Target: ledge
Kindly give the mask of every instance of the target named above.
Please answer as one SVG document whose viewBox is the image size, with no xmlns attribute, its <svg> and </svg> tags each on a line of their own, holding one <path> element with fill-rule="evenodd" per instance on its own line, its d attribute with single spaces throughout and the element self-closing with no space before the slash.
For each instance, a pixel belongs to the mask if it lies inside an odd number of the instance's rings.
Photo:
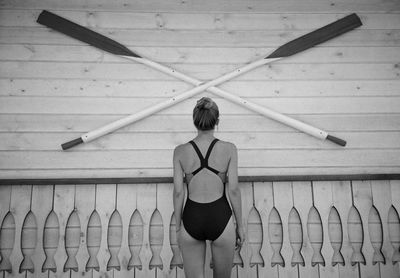
<svg viewBox="0 0 400 278">
<path fill-rule="evenodd" d="M 77 178 L 29 179 L 0 179 L 0 185 L 38 185 L 61 184 L 132 184 L 155 183 L 172 183 L 173 181 L 172 177 L 128 177 L 124 178 Z M 400 180 L 400 173 L 390 174 L 365 174 L 343 175 L 315 175 L 271 176 L 239 176 L 239 182 L 266 182 L 289 181 L 336 181 L 359 180 Z"/>
</svg>

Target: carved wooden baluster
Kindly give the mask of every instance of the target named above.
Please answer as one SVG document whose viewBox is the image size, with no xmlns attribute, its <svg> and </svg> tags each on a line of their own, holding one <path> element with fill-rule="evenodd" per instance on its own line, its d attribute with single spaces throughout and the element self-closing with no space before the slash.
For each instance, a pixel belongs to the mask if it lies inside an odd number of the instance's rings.
<svg viewBox="0 0 400 278">
<path fill-rule="evenodd" d="M 332 266 L 339 264 L 343 266 L 345 265 L 345 262 L 343 256 L 341 252 L 341 248 L 343 243 L 343 233 L 341 220 L 339 214 L 337 210 L 334 206 L 332 206 L 328 218 L 329 236 L 332 247 L 334 251 L 332 258 Z"/>
<path fill-rule="evenodd" d="M 248 243 L 250 247 L 251 252 L 250 263 L 250 267 L 253 267 L 257 265 L 264 266 L 264 261 L 260 253 L 262 245 L 263 239 L 263 229 L 261 220 L 260 215 L 257 209 L 253 206 L 249 213 L 248 222 Z"/>
<path fill-rule="evenodd" d="M 150 262 L 153 255 L 151 248 L 151 243 L 150 232 L 152 228 L 151 224 L 151 220 L 154 210 L 157 206 L 157 190 L 155 184 L 137 184 L 137 209 L 142 219 L 143 223 L 143 229 L 142 246 L 139 255 L 142 266 L 142 270 L 138 271 L 134 267 L 133 272 L 136 278 L 142 278 L 155 277 L 155 271 L 149 268 Z"/>
<path fill-rule="evenodd" d="M 183 268 L 183 262 L 178 245 L 177 237 L 176 232 L 176 226 L 175 213 L 173 213 L 171 217 L 169 234 L 170 240 L 171 249 L 173 253 L 173 256 L 170 263 L 170 269 L 172 269 L 176 267 Z"/>
<path fill-rule="evenodd" d="M 12 266 L 10 260 L 10 256 L 12 252 L 14 247 L 16 227 L 15 224 L 15 220 L 13 214 L 9 210 L 2 222 L 0 230 L 0 256 L 1 260 L 0 265 L 0 271 L 5 271 L 11 274 L 12 270 Z"/>
<path fill-rule="evenodd" d="M 305 262 L 301 252 L 303 241 L 303 234 L 301 220 L 298 212 L 294 206 L 289 213 L 288 225 L 290 245 L 291 245 L 293 252 L 291 263 L 292 266 L 299 265 L 305 266 Z"/>
<path fill-rule="evenodd" d="M 382 233 L 383 242 L 380 250 L 383 255 L 384 259 L 384 263 L 380 263 L 372 266 L 378 267 L 380 277 L 399 277 L 400 271 L 398 265 L 393 265 L 391 261 L 393 252 L 392 246 L 390 242 L 390 235 L 388 223 L 389 212 L 391 208 L 396 202 L 396 196 L 392 195 L 390 181 L 386 180 L 370 180 L 371 190 L 371 194 L 374 206 L 379 214 L 380 222 L 380 226 Z M 371 244 L 372 250 L 370 253 L 374 254 L 374 250 Z M 370 241 L 372 241 L 372 236 L 369 232 L 370 237 Z M 373 256 L 370 261 L 374 261 Z M 367 230 L 370 230 L 369 226 Z"/>
<path fill-rule="evenodd" d="M 27 214 L 23 223 L 21 238 L 21 250 L 24 258 L 20 266 L 19 272 L 28 271 L 34 274 L 34 265 L 31 257 L 36 247 L 37 239 L 37 223 L 36 218 L 32 211 L 28 211 L 30 212 Z"/>
<path fill-rule="evenodd" d="M 120 248 L 118 252 L 118 256 L 120 261 L 120 270 L 112 273 L 114 278 L 121 278 L 132 277 L 139 278 L 136 274 L 136 267 L 131 272 L 131 267 L 132 252 L 131 248 L 132 228 L 131 224 L 133 219 L 135 222 L 135 213 L 137 206 L 137 189 L 136 185 L 128 184 L 117 184 L 116 207 L 115 209 L 117 210 L 121 218 L 123 231 L 121 229 L 121 243 Z"/>
<path fill-rule="evenodd" d="M 239 267 L 243 268 L 244 266 L 244 264 L 243 259 L 240 253 L 241 249 L 240 248 L 236 248 L 238 249 L 235 249 L 233 263 L 233 267 L 235 268 Z M 234 218 L 234 223 L 235 229 L 236 231 L 236 225 L 237 227 L 236 221 Z"/>
<path fill-rule="evenodd" d="M 309 211 L 307 225 L 308 236 L 312 247 L 313 249 L 313 255 L 311 261 L 312 266 L 319 264 L 320 264 L 325 267 L 325 261 L 321 253 L 322 246 L 323 242 L 323 232 L 322 223 L 319 212 L 318 211 L 314 206 L 312 206 Z"/>
<path fill-rule="evenodd" d="M 163 244 L 163 238 L 164 234 L 163 229 L 163 220 L 161 215 L 158 209 L 156 208 L 153 213 L 151 217 L 150 224 L 149 239 L 150 237 L 150 246 L 152 254 L 152 257 L 148 267 L 151 269 L 156 268 L 163 269 L 163 264 L 162 259 L 160 255 Z"/>
<path fill-rule="evenodd" d="M 136 208 L 131 217 L 129 227 L 128 234 L 128 242 L 131 255 L 128 265 L 128 270 L 135 268 L 142 270 L 142 263 L 140 257 L 140 252 L 142 248 L 143 242 L 143 220 L 139 211 Z"/>
<path fill-rule="evenodd" d="M 375 206 L 372 206 L 369 213 L 368 220 L 368 226 L 370 238 L 371 243 L 374 250 L 374 251 L 372 262 L 374 266 L 377 263 L 385 263 L 385 259 L 382 253 L 383 237 L 382 222 L 378 212 Z"/>
<path fill-rule="evenodd" d="M 362 250 L 363 240 L 363 229 L 360 215 L 356 207 L 353 205 L 350 209 L 347 222 L 348 226 L 348 234 L 351 246 L 352 246 L 353 252 L 351 258 L 351 264 L 354 265 L 358 263 L 366 264 L 364 255 L 362 253 L 361 248 Z"/>
<path fill-rule="evenodd" d="M 79 249 L 80 243 L 80 232 L 81 234 L 80 219 L 75 208 L 71 213 L 68 219 L 65 232 L 65 247 L 67 255 L 67 260 L 64 266 L 64 272 L 71 270 L 77 272 L 78 270 L 78 263 L 76 259 L 76 255 Z"/>
<path fill-rule="evenodd" d="M 398 212 L 396 210 L 393 205 L 389 208 L 388 216 L 389 240 L 394 250 L 391 259 L 393 264 L 400 263 L 400 221 Z"/>
<path fill-rule="evenodd" d="M 272 182 L 253 182 L 254 198 L 254 207 L 256 207 L 260 215 L 263 225 L 263 242 L 262 247 L 260 251 L 265 263 L 263 267 L 259 267 L 257 273 L 258 277 L 269 277 L 272 272 L 278 274 L 280 269 L 272 267 L 270 261 L 272 257 L 273 253 L 269 240 L 268 219 L 270 212 L 272 209 L 274 204 L 273 187 Z M 231 277 L 237 277 L 236 275 Z"/>
<path fill-rule="evenodd" d="M 271 211 L 269 215 L 269 223 L 268 227 L 269 233 L 269 240 L 273 251 L 273 255 L 271 259 L 271 266 L 279 265 L 283 267 L 285 266 L 285 263 L 283 258 L 281 254 L 281 250 L 283 241 L 283 231 L 282 222 L 279 214 L 275 207 L 271 210 Z"/>
<path fill-rule="evenodd" d="M 310 208 L 314 205 L 314 189 L 313 184 L 309 181 L 302 181 L 300 182 L 293 182 L 292 184 L 293 202 L 292 206 L 295 208 L 299 215 L 301 221 L 302 233 L 303 233 L 302 240 L 302 246 L 301 253 L 304 259 L 305 263 L 303 267 L 297 266 L 298 272 L 298 277 L 322 277 L 320 269 L 320 267 L 312 267 L 311 261 L 313 254 L 313 249 L 309 240 L 307 229 L 307 221 Z"/>
<path fill-rule="evenodd" d="M 42 272 L 49 271 L 56 272 L 57 268 L 54 256 L 57 250 L 59 242 L 59 236 L 60 232 L 59 229 L 60 227 L 58 218 L 54 210 L 51 210 L 46 219 L 44 228 L 43 243 L 43 247 L 46 257 L 42 267 Z"/>
<path fill-rule="evenodd" d="M 114 210 L 111 217 L 109 221 L 107 237 L 108 247 L 111 256 L 107 264 L 107 270 L 115 269 L 120 270 L 121 268 L 120 263 L 118 258 L 118 254 L 120 250 L 122 241 L 122 220 L 118 210 Z"/>
<path fill-rule="evenodd" d="M 86 239 L 87 245 L 87 249 L 89 254 L 89 258 L 86 264 L 85 270 L 88 271 L 93 269 L 99 271 L 100 269 L 99 262 L 97 258 L 97 255 L 99 251 L 101 243 L 101 236 L 102 232 L 101 225 L 101 220 L 99 215 L 97 211 L 93 210 L 89 219 L 87 227 Z"/>
</svg>

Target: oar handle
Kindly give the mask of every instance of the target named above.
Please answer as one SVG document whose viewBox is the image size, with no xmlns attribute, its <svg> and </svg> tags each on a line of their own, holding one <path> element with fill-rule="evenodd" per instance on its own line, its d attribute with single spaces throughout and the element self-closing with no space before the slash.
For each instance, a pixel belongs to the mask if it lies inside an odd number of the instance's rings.
<svg viewBox="0 0 400 278">
<path fill-rule="evenodd" d="M 84 143 L 84 142 L 80 136 L 79 138 L 77 138 L 68 142 L 64 143 L 61 145 L 63 150 L 66 150 L 71 148 L 77 145 Z"/>
<path fill-rule="evenodd" d="M 334 136 L 330 135 L 329 135 L 325 138 L 328 140 L 334 142 L 334 143 L 344 147 L 344 145 L 345 147 L 347 142 L 344 140 Z"/>
</svg>

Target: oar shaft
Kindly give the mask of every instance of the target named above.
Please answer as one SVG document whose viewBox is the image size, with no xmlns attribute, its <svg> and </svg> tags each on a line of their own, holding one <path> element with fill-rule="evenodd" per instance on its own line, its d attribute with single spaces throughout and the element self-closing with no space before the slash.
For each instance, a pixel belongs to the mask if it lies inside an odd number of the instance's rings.
<svg viewBox="0 0 400 278">
<path fill-rule="evenodd" d="M 206 89 L 206 90 L 216 95 L 226 99 L 250 110 L 289 126 L 303 132 L 322 140 L 325 140 L 329 134 L 327 132 L 292 118 L 283 114 L 277 112 L 270 109 L 249 101 L 225 91 L 216 87 L 210 87 Z M 203 82 L 182 73 L 153 61 L 141 57 L 139 58 L 128 56 L 122 56 L 128 59 L 147 65 L 160 71 L 197 86 Z M 263 59 L 265 60 L 269 60 L 268 63 L 269 63 L 277 59 Z"/>
<path fill-rule="evenodd" d="M 208 82 L 199 84 L 198 86 L 178 95 L 160 103 L 153 106 L 145 109 L 139 112 L 125 117 L 99 128 L 89 132 L 81 136 L 83 142 L 89 142 L 123 127 L 127 125 L 147 117 L 162 110 L 172 106 L 197 94 L 209 88 L 217 85 L 227 81 L 262 65 L 264 65 L 272 61 L 268 59 L 261 59 L 246 65 L 242 67 Z M 272 60 L 277 60 L 277 58 Z"/>
</svg>

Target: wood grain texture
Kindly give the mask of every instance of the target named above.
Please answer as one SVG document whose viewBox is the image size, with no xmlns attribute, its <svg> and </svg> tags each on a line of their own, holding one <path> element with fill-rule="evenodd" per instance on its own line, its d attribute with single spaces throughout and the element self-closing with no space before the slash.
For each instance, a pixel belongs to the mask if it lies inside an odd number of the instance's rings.
<svg viewBox="0 0 400 278">
<path fill-rule="evenodd" d="M 84 4 L 77 1 L 6 1 L 0 3 L 0 157 L 0 178 L 33 177 L 74 177 L 171 176 L 171 149 L 196 135 L 191 119 L 192 108 L 198 98 L 194 97 L 177 106 L 159 113 L 66 154 L 60 152 L 60 144 L 131 113 L 139 111 L 193 87 L 147 67 L 103 52 L 40 25 L 35 21 L 42 9 L 50 10 L 118 41 L 144 57 L 166 64 L 202 80 L 212 79 L 239 66 L 267 55 L 284 43 L 340 18 L 355 10 L 363 22 L 361 27 L 318 46 L 247 74 L 221 85 L 222 89 L 325 130 L 348 141 L 346 149 L 339 149 L 331 143 L 320 141 L 219 98 L 214 98 L 222 111 L 218 137 L 235 143 L 240 151 L 240 175 L 291 174 L 316 174 L 398 173 L 400 166 L 397 152 L 400 140 L 399 63 L 399 4 L 395 1 L 322 1 L 308 0 L 300 5 L 292 0 L 263 2 L 257 1 L 207 1 L 203 3 L 150 0 L 131 3 L 120 0 L 110 3 L 106 1 L 88 1 Z"/>
<path fill-rule="evenodd" d="M 389 224 L 387 217 L 381 213 L 398 206 L 398 180 L 365 180 L 358 181 L 341 181 L 269 182 L 241 183 L 243 208 L 245 214 L 242 220 L 248 224 L 247 243 L 241 253 L 245 266 L 232 271 L 232 277 L 293 277 L 293 273 L 300 277 L 377 277 L 390 278 L 398 277 L 398 266 L 389 262 L 376 264 L 372 263 L 378 237 L 375 228 L 376 221 L 371 221 L 371 207 L 375 207 L 378 214 L 382 215 L 382 224 Z M 12 213 L 16 216 L 16 230 L 27 234 L 27 219 L 24 224 L 25 216 L 35 214 L 38 231 L 43 229 L 45 225 L 44 218 L 54 202 L 54 209 L 60 221 L 60 244 L 55 257 L 58 268 L 57 273 L 49 272 L 42 273 L 40 268 L 36 269 L 36 264 L 44 260 L 43 249 L 44 241 L 36 240 L 35 263 L 34 272 L 4 272 L 3 277 L 100 277 L 104 276 L 108 259 L 115 254 L 115 238 L 109 239 L 110 224 L 116 224 L 115 218 L 116 212 L 120 213 L 124 230 L 128 228 L 125 223 L 130 222 L 130 214 L 133 209 L 140 211 L 143 216 L 143 227 L 146 232 L 143 247 L 144 252 L 140 254 L 141 260 L 150 262 L 154 248 L 154 224 L 157 224 L 152 216 L 154 211 L 159 211 L 159 215 L 172 216 L 172 200 L 166 196 L 172 193 L 172 184 L 114 184 L 106 183 L 101 185 L 83 184 L 29 185 L 0 186 L 0 190 L 12 188 L 12 195 L 2 190 Z M 81 269 L 88 257 L 85 250 L 92 241 L 81 239 L 77 259 L 81 260 L 78 273 L 72 270 L 62 271 L 68 256 L 72 256 L 70 243 L 72 224 L 76 215 L 83 220 L 78 235 L 85 237 L 85 226 L 95 223 L 87 220 L 89 213 L 93 211 L 93 207 L 99 210 L 102 236 L 107 242 L 101 244 L 103 250 L 99 253 L 99 260 L 105 263 L 100 268 L 100 272 L 90 269 Z M 366 264 L 352 266 L 350 259 L 355 238 L 347 234 L 354 230 L 346 230 L 356 222 L 341 221 L 344 229 L 342 251 L 345 258 L 345 265 L 331 265 L 331 256 L 334 252 L 326 228 L 330 229 L 328 213 L 334 205 L 340 217 L 345 218 L 353 204 L 352 198 L 361 217 L 362 251 L 366 259 Z M 172 254 L 168 245 L 169 228 L 163 231 L 164 242 L 161 253 L 161 259 L 166 261 L 167 269 L 150 269 L 149 264 L 143 264 L 141 269 L 125 269 L 130 254 L 127 235 L 122 237 L 120 256 L 121 268 L 109 270 L 109 275 L 116 277 L 160 277 L 171 278 L 184 277 L 181 270 L 171 270 L 168 264 Z M 294 266 L 290 264 L 293 251 L 293 219 L 290 215 L 293 207 L 297 208 L 304 230 L 302 251 L 306 264 Z M 254 224 L 262 224 L 263 239 L 260 252 L 266 264 L 251 267 L 248 263 L 253 260 L 249 247 L 255 242 Z M 318 234 L 315 226 L 318 222 L 315 217 L 309 217 L 310 206 L 321 218 L 321 226 L 322 254 L 326 264 L 311 265 Z M 386 258 L 392 258 L 392 244 L 396 238 L 389 235 L 387 227 L 382 226 L 382 252 Z M 29 255 L 23 248 L 27 247 L 23 237 L 16 237 L 15 245 L 22 253 L 11 255 L 11 265 L 18 270 L 22 259 L 22 254 Z M 271 266 L 272 253 L 278 246 L 270 244 L 272 231 L 272 239 L 280 239 L 283 243 L 281 252 L 286 264 Z M 253 213 L 247 213 L 256 208 L 262 221 L 253 222 Z M 280 223 L 280 229 L 271 229 L 271 225 Z M 275 211 L 275 222 L 269 216 L 271 211 Z M 314 225 L 314 229 L 308 229 L 309 225 Z M 3 242 L 0 247 L 5 247 Z"/>
<path fill-rule="evenodd" d="M 275 0 L 267 3 L 258 1 L 248 1 L 244 2 L 236 0 L 232 1 L 221 0 L 215 1 L 208 0 L 204 3 L 192 2 L 178 2 L 171 0 L 161 2 L 157 0 L 147 1 L 143 0 L 132 3 L 128 3 L 121 0 L 112 3 L 104 0 L 100 1 L 90 1 L 84 6 L 88 9 L 94 10 L 135 11 L 140 11 L 144 12 L 157 10 L 158 11 L 170 11 L 172 12 L 183 11 L 191 13 L 204 12 L 234 12 L 239 11 L 245 13 L 253 13 L 257 11 L 265 13 L 270 13 L 279 12 L 284 13 L 293 11 L 302 13 L 319 12 L 352 12 L 356 9 L 360 11 L 382 11 L 391 12 L 400 10 L 398 2 L 393 0 L 382 2 L 377 0 L 359 1 L 353 1 L 349 3 L 348 1 L 338 0 L 332 2 L 308 0 L 300 5 L 294 5 L 292 0 L 279 1 Z M 2 7 L 6 8 L 21 9 L 51 9 L 82 10 L 82 3 L 77 0 L 65 2 L 60 2 L 33 0 L 25 1 L 21 0 L 17 1 L 8 0 L 2 2 Z"/>
</svg>

